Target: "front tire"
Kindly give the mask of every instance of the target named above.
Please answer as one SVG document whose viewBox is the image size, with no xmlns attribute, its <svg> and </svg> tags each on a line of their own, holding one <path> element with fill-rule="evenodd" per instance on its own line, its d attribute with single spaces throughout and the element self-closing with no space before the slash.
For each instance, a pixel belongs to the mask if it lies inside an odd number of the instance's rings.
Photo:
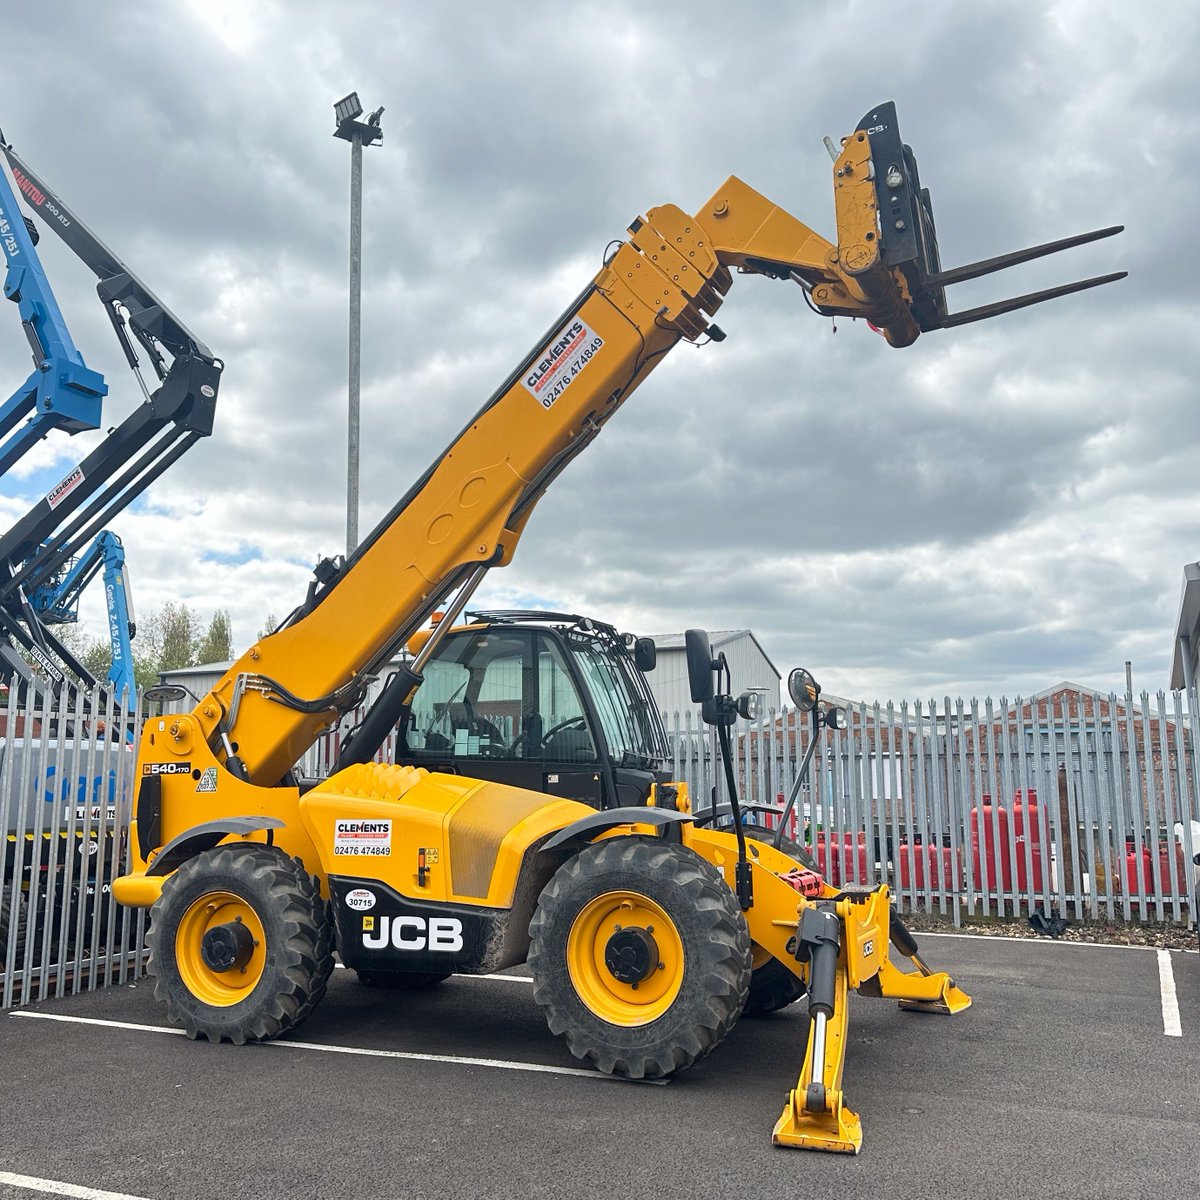
<svg viewBox="0 0 1200 1200">
<path fill-rule="evenodd" d="M 564 1037 L 572 1053 L 603 1072 L 633 1078 L 655 1078 L 683 1071 L 712 1051 L 734 1026 L 746 1001 L 751 969 L 751 944 L 747 925 L 733 894 L 718 871 L 690 850 L 655 838 L 621 836 L 590 845 L 561 867 L 543 891 L 530 927 L 531 945 L 528 961 L 534 980 L 534 999 L 543 1009 L 551 1032 Z"/>
<path fill-rule="evenodd" d="M 318 886 L 299 860 L 290 859 L 279 850 L 258 844 L 222 845 L 188 860 L 166 880 L 159 900 L 153 906 L 148 941 L 156 998 L 165 1001 L 169 1018 L 183 1027 L 189 1038 L 204 1037 L 216 1043 L 227 1038 L 236 1044 L 273 1038 L 301 1024 L 322 997 L 333 967 L 331 926 Z"/>
</svg>

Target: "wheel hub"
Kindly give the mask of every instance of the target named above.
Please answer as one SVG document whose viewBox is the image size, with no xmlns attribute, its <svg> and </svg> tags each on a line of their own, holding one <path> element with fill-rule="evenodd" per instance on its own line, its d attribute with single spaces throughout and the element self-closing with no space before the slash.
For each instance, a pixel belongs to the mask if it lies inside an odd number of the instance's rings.
<svg viewBox="0 0 1200 1200">
<path fill-rule="evenodd" d="M 618 929 L 609 939 L 605 947 L 604 959 L 609 972 L 619 981 L 626 984 L 640 983 L 658 969 L 660 959 L 656 941 L 648 930 L 637 927 Z"/>
<path fill-rule="evenodd" d="M 215 926 L 206 931 L 201 940 L 201 957 L 206 967 L 215 974 L 247 966 L 253 954 L 254 944 L 253 934 L 239 918 L 234 921 Z"/>
</svg>

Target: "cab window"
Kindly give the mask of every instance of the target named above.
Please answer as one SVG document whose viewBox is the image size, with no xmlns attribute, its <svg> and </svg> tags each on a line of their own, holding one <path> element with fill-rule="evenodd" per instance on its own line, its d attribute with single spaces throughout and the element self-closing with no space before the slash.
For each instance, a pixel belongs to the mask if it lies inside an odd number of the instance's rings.
<svg viewBox="0 0 1200 1200">
<path fill-rule="evenodd" d="M 416 757 L 467 759 L 483 756 L 530 760 L 591 763 L 597 760 L 596 746 L 588 730 L 585 710 L 557 646 L 533 630 L 490 630 L 449 635 L 437 655 L 425 667 L 423 683 L 415 696 L 408 732 L 408 750 Z"/>
</svg>

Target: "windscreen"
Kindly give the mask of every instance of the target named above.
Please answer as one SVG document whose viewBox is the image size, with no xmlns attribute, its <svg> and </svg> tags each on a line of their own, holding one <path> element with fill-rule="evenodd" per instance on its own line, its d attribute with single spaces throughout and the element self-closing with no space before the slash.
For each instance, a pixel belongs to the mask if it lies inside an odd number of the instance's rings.
<svg viewBox="0 0 1200 1200">
<path fill-rule="evenodd" d="M 625 655 L 593 642 L 574 642 L 572 646 L 580 671 L 592 696 L 613 759 L 631 766 L 658 767 L 666 754 L 660 723 L 656 720 L 648 688 Z"/>
</svg>

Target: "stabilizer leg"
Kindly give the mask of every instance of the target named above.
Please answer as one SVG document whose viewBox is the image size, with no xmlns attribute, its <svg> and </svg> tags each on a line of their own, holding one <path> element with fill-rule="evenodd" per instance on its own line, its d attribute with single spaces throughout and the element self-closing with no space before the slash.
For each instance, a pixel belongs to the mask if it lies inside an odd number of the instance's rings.
<svg viewBox="0 0 1200 1200">
<path fill-rule="evenodd" d="M 878 975 L 882 996 L 897 998 L 902 1009 L 952 1015 L 968 1009 L 972 1002 L 970 996 L 957 987 L 949 973 L 932 971 L 920 957 L 916 941 L 893 910 L 890 915 L 889 934 L 892 945 L 918 968 L 916 973 L 902 972 L 887 958 Z"/>
<path fill-rule="evenodd" d="M 832 904 L 820 904 L 803 910 L 799 924 L 799 956 L 810 961 L 809 993 L 810 1033 L 804 1062 L 796 1088 L 789 1092 L 788 1102 L 773 1130 L 773 1143 L 789 1147 L 857 1154 L 862 1144 L 862 1131 L 860 1117 L 843 1102 L 842 1083 L 847 1038 L 848 1012 L 847 966 L 840 936 L 841 920 Z"/>
</svg>

